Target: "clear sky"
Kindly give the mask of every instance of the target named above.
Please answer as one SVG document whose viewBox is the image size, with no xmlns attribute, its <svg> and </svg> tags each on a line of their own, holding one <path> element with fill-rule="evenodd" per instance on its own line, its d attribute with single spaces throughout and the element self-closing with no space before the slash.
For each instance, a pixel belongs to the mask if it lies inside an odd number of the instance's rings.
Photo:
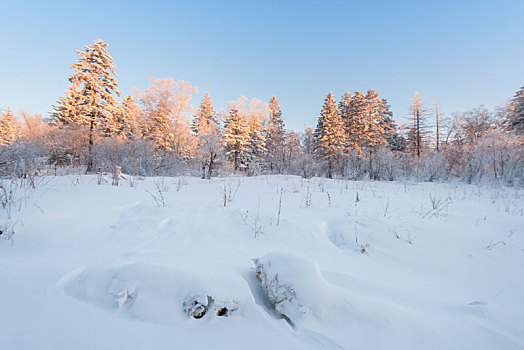
<svg viewBox="0 0 524 350">
<path fill-rule="evenodd" d="M 115 60 L 120 85 L 124 94 L 131 94 L 133 87 L 147 88 L 149 77 L 172 77 L 176 80 L 186 80 L 200 88 L 192 103 L 197 106 L 206 90 L 210 93 L 215 105 L 219 108 L 243 95 L 268 101 L 273 94 L 278 95 L 287 127 L 299 129 L 314 125 L 326 94 L 331 90 L 339 97 L 346 91 L 375 89 L 391 104 L 395 120 L 404 121 L 414 91 L 419 91 L 429 109 L 437 96 L 445 113 L 467 110 L 482 104 L 491 108 L 511 97 L 524 83 L 524 0 L 356 1 L 110 1 L 22 1 L 0 0 L 0 107 L 46 114 L 68 86 L 69 67 L 77 57 L 75 52 L 99 37 L 109 44 L 109 51 Z"/>
</svg>

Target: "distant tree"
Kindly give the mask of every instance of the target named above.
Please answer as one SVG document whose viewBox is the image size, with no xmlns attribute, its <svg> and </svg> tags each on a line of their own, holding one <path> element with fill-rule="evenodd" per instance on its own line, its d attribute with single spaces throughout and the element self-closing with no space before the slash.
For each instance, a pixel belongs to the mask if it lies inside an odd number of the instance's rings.
<svg viewBox="0 0 524 350">
<path fill-rule="evenodd" d="M 412 125 L 409 131 L 408 138 L 408 144 L 410 149 L 415 153 L 417 157 L 420 157 L 425 142 L 426 136 L 425 114 L 426 112 L 423 106 L 421 98 L 419 93 L 415 91 L 412 104 L 410 108 Z"/>
<path fill-rule="evenodd" d="M 139 123 L 141 122 L 142 113 L 132 96 L 128 96 L 124 100 L 118 107 L 108 121 L 105 129 L 106 129 L 107 136 L 119 138 L 124 141 L 131 139 L 131 140 L 140 138 L 142 135 Z"/>
<path fill-rule="evenodd" d="M 460 129 L 459 131 L 461 135 L 459 136 L 465 143 L 472 144 L 476 143 L 479 139 L 490 132 L 493 128 L 494 117 L 492 112 L 481 106 L 472 110 L 462 113 L 460 117 Z"/>
<path fill-rule="evenodd" d="M 439 106 L 439 101 L 436 97 L 435 102 L 435 111 L 436 131 L 436 151 L 439 152 L 440 150 L 440 117 L 439 112 L 440 104 Z"/>
<path fill-rule="evenodd" d="M 514 98 L 511 100 L 508 111 L 507 119 L 505 123 L 508 129 L 518 134 L 524 135 L 524 85 L 520 90 L 516 92 Z"/>
<path fill-rule="evenodd" d="M 19 119 L 21 123 L 20 138 L 24 139 L 33 145 L 43 146 L 46 138 L 51 127 L 43 117 L 41 114 L 31 114 L 26 111 L 22 110 L 19 114 Z"/>
<path fill-rule="evenodd" d="M 370 150 L 382 145 L 385 145 L 390 134 L 394 132 L 395 128 L 392 118 L 392 114 L 385 99 L 380 99 L 378 94 L 375 90 L 369 89 L 365 98 L 365 119 L 364 117 L 365 131 L 362 140 L 362 145 Z"/>
<path fill-rule="evenodd" d="M 343 121 L 346 139 L 345 146 L 347 152 L 354 150 L 361 152 L 364 141 L 366 129 L 365 119 L 366 115 L 366 98 L 364 94 L 358 91 L 353 95 L 347 92 L 343 95 L 339 105 L 340 111 L 340 115 Z"/>
<path fill-rule="evenodd" d="M 21 126 L 13 112 L 8 108 L 0 117 L 0 146 L 6 146 L 10 145 L 16 141 L 20 135 Z"/>
<path fill-rule="evenodd" d="M 86 102 L 82 97 L 81 93 L 76 85 L 72 85 L 69 89 L 65 91 L 65 95 L 60 98 L 57 105 L 53 105 L 54 112 L 51 112 L 52 122 L 60 126 L 72 126 L 89 125 L 89 120 L 84 111 L 84 106 Z"/>
<path fill-rule="evenodd" d="M 288 170 L 290 169 L 294 159 L 295 159 L 302 155 L 302 151 L 300 139 L 300 135 L 294 130 L 292 130 L 286 133 L 284 149 L 286 163 L 285 166 Z"/>
<path fill-rule="evenodd" d="M 210 179 L 213 171 L 217 156 L 220 154 L 221 148 L 221 140 L 220 129 L 218 123 L 218 117 L 211 100 L 209 93 L 206 93 L 202 102 L 198 110 L 193 119 L 192 128 L 193 131 L 198 138 L 198 146 L 203 158 L 202 165 L 202 178 Z"/>
<path fill-rule="evenodd" d="M 224 121 L 223 144 L 226 149 L 226 154 L 229 159 L 232 159 L 235 172 L 242 168 L 241 163 L 241 158 L 249 139 L 249 131 L 248 126 L 244 118 L 239 113 L 238 109 L 233 108 L 228 115 L 225 116 Z"/>
<path fill-rule="evenodd" d="M 251 117 L 248 123 L 248 136 L 246 145 L 242 154 L 242 164 L 249 175 L 255 175 L 264 169 L 264 158 L 267 151 L 266 146 L 265 129 L 260 119 L 255 115 Z"/>
<path fill-rule="evenodd" d="M 267 159 L 271 172 L 281 173 L 283 169 L 285 158 L 285 152 L 284 148 L 286 141 L 286 132 L 284 127 L 284 123 L 282 119 L 282 112 L 276 96 L 273 96 L 269 103 L 269 119 L 266 130 L 266 137 Z"/>
<path fill-rule="evenodd" d="M 198 88 L 185 81 L 179 81 L 175 82 L 173 78 L 149 78 L 152 86 L 143 92 L 138 94 L 141 104 L 144 106 L 145 114 L 148 119 L 147 126 L 145 132 L 146 137 L 153 141 L 158 149 L 166 150 L 174 153 L 180 157 L 189 157 L 192 150 L 192 139 L 188 115 L 192 110 L 191 102 L 192 94 L 198 92 Z"/>
<path fill-rule="evenodd" d="M 344 125 L 342 120 L 333 94 L 330 91 L 326 98 L 314 133 L 315 147 L 315 154 L 319 160 L 327 162 L 327 174 L 329 178 L 332 178 L 335 164 L 344 151 L 345 138 L 344 135 Z"/>
</svg>

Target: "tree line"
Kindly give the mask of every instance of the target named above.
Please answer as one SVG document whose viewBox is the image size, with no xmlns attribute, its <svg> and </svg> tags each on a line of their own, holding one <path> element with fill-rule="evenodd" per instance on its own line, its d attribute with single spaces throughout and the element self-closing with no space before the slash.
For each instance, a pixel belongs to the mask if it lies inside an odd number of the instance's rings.
<svg viewBox="0 0 524 350">
<path fill-rule="evenodd" d="M 0 170 L 3 175 L 21 175 L 51 167 L 55 169 L 82 168 L 88 173 L 110 171 L 117 165 L 126 173 L 145 176 L 158 175 L 198 174 L 203 178 L 232 173 L 251 175 L 266 174 L 294 174 L 306 177 L 321 176 L 357 179 L 391 180 L 410 178 L 432 181 L 456 178 L 471 182 L 488 178 L 499 179 L 512 184 L 524 178 L 524 87 L 519 90 L 507 105 L 493 112 L 481 107 L 471 111 L 445 116 L 440 116 L 438 100 L 431 114 L 424 106 L 419 94 L 415 93 L 410 111 L 410 122 L 405 124 L 395 123 L 389 104 L 375 90 L 347 92 L 338 101 L 331 92 L 326 96 L 315 128 L 306 128 L 302 133 L 286 129 L 278 99 L 275 95 L 267 102 L 244 97 L 229 103 L 227 110 L 217 110 L 213 105 L 211 97 L 207 92 L 196 110 L 191 104 L 191 97 L 199 90 L 188 82 L 156 78 L 150 78 L 150 88 L 123 98 L 119 89 L 114 61 L 107 51 L 108 45 L 99 39 L 77 52 L 80 56 L 70 68 L 75 72 L 68 78 L 71 85 L 59 99 L 48 118 L 23 112 L 16 116 L 9 108 L 0 115 Z"/>
</svg>

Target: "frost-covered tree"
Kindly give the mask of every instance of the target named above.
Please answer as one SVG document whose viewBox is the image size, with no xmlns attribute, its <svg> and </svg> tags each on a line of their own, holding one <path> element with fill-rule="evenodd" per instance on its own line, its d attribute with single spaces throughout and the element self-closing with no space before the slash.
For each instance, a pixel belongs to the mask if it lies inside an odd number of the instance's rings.
<svg viewBox="0 0 524 350">
<path fill-rule="evenodd" d="M 6 146 L 10 145 L 17 140 L 20 134 L 21 126 L 17 119 L 15 115 L 10 108 L 6 108 L 8 109 L 0 116 L 0 146 Z"/>
<path fill-rule="evenodd" d="M 140 124 L 142 117 L 142 113 L 132 96 L 128 96 L 124 100 L 118 107 L 109 119 L 105 129 L 108 136 L 117 138 L 123 141 L 137 139 L 141 137 L 141 131 Z"/>
<path fill-rule="evenodd" d="M 412 126 L 409 131 L 408 138 L 408 144 L 410 149 L 419 157 L 420 157 L 426 138 L 425 112 L 419 92 L 415 92 L 414 95 L 412 104 L 410 108 Z"/>
<path fill-rule="evenodd" d="M 57 105 L 52 106 L 54 110 L 51 114 L 52 122 L 60 126 L 74 126 L 88 125 L 88 119 L 84 111 L 84 106 L 86 102 L 78 89 L 77 85 L 72 85 L 69 89 L 65 91 L 65 95 L 60 98 Z"/>
<path fill-rule="evenodd" d="M 248 138 L 243 152 L 242 153 L 242 163 L 244 168 L 248 173 L 250 175 L 255 175 L 264 169 L 264 157 L 267 151 L 266 146 L 265 129 L 260 119 L 255 115 L 248 121 Z"/>
<path fill-rule="evenodd" d="M 202 102 L 197 112 L 194 117 L 192 125 L 192 130 L 198 138 L 198 146 L 202 159 L 202 178 L 210 179 L 213 171 L 217 156 L 221 153 L 221 139 L 220 128 L 218 122 L 218 116 L 213 106 L 209 93 L 206 93 Z"/>
<path fill-rule="evenodd" d="M 343 153 L 345 142 L 344 129 L 344 125 L 339 112 L 334 96 L 331 91 L 326 98 L 314 133 L 315 145 L 314 152 L 318 159 L 327 163 L 327 173 L 329 178 L 332 178 L 334 165 Z"/>
<path fill-rule="evenodd" d="M 508 129 L 524 136 L 524 85 L 516 93 L 510 104 L 507 119 L 505 122 Z"/>
<path fill-rule="evenodd" d="M 348 151 L 356 150 L 356 151 L 361 152 L 364 144 L 366 129 L 366 110 L 367 106 L 366 95 L 359 91 L 357 91 L 352 95 L 348 92 L 343 96 L 340 104 L 341 110 L 341 118 L 343 120 L 346 138 L 345 146 Z"/>
<path fill-rule="evenodd" d="M 159 149 L 174 152 L 177 156 L 187 158 L 192 151 L 193 142 L 193 138 L 190 132 L 190 126 L 188 118 L 193 109 L 190 102 L 193 94 L 198 92 L 198 88 L 185 81 L 175 81 L 171 78 L 159 79 L 161 78 L 150 78 L 151 86 L 142 93 L 138 93 L 141 102 L 144 107 L 148 122 L 145 134 L 147 138 L 151 139 Z"/>
<path fill-rule="evenodd" d="M 460 127 L 459 131 L 460 135 L 459 137 L 466 143 L 473 144 L 477 142 L 481 137 L 489 133 L 493 128 L 493 122 L 494 118 L 492 112 L 482 106 L 481 106 L 470 111 L 465 112 L 461 114 L 459 123 Z"/>
<path fill-rule="evenodd" d="M 78 120 L 80 123 L 89 125 L 89 149 L 87 169 L 88 173 L 93 170 L 92 151 L 94 139 L 94 135 L 96 128 L 105 125 L 115 112 L 117 104 L 114 98 L 113 94 L 120 96 L 116 75 L 114 61 L 107 51 L 108 44 L 97 38 L 92 45 L 85 46 L 85 51 L 76 50 L 80 57 L 71 67 L 75 72 L 68 80 L 78 89 L 78 94 L 79 100 L 77 106 L 81 116 Z"/>
<path fill-rule="evenodd" d="M 391 118 L 391 114 L 389 111 L 389 107 L 385 100 L 379 98 L 379 94 L 375 90 L 369 89 L 366 95 L 365 111 L 365 116 L 364 120 L 365 126 L 365 131 L 363 137 L 362 144 L 366 147 L 372 149 L 385 144 L 386 140 L 386 132 L 385 128 L 390 128 Z"/>
<path fill-rule="evenodd" d="M 286 160 L 285 166 L 288 172 L 293 168 L 292 164 L 294 163 L 294 160 L 298 159 L 302 155 L 302 151 L 300 139 L 300 135 L 294 130 L 292 130 L 286 133 L 284 149 L 285 157 L 285 162 Z"/>
<path fill-rule="evenodd" d="M 269 118 L 266 129 L 266 136 L 267 160 L 270 171 L 280 173 L 282 172 L 285 159 L 285 153 L 286 133 L 282 116 L 282 112 L 276 96 L 273 96 L 269 103 Z"/>
<path fill-rule="evenodd" d="M 224 121 L 223 144 L 226 150 L 226 154 L 229 159 L 233 161 L 234 172 L 242 168 L 241 161 L 242 156 L 249 139 L 249 129 L 247 123 L 236 108 L 233 108 L 228 115 L 224 116 Z"/>
</svg>

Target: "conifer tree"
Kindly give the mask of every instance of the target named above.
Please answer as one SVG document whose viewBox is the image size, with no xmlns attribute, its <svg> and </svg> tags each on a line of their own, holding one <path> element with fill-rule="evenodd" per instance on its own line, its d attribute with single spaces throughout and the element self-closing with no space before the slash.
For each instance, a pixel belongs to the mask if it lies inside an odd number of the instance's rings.
<svg viewBox="0 0 524 350">
<path fill-rule="evenodd" d="M 314 133 L 315 145 L 315 153 L 318 159 L 326 161 L 328 166 L 328 177 L 332 179 L 334 165 L 342 154 L 345 142 L 344 133 L 344 126 L 333 94 L 330 91 L 326 98 Z"/>
<path fill-rule="evenodd" d="M 8 146 L 12 144 L 12 143 L 16 141 L 20 134 L 21 126 L 13 112 L 8 108 L 0 117 L 0 146 Z"/>
<path fill-rule="evenodd" d="M 139 124 L 142 118 L 141 117 L 142 113 L 132 96 L 127 96 L 115 111 L 108 120 L 105 128 L 107 136 L 116 137 L 124 141 L 131 139 L 137 139 L 141 137 L 141 132 Z"/>
<path fill-rule="evenodd" d="M 54 111 L 51 115 L 53 122 L 61 126 L 74 126 L 87 125 L 88 123 L 86 116 L 83 110 L 83 105 L 85 103 L 76 85 L 72 85 L 69 89 L 65 91 L 65 96 L 61 97 L 60 98 L 57 105 L 53 106 Z"/>
<path fill-rule="evenodd" d="M 508 129 L 520 134 L 524 135 L 524 85 L 516 93 L 510 104 L 508 118 L 507 116 L 506 124 Z"/>
<path fill-rule="evenodd" d="M 240 116 L 238 109 L 233 108 L 228 115 L 225 116 L 224 124 L 223 143 L 226 149 L 226 154 L 228 158 L 233 160 L 234 172 L 242 168 L 241 157 L 248 142 L 249 129 L 244 118 Z"/>
<path fill-rule="evenodd" d="M 82 123 L 89 125 L 89 149 L 87 169 L 88 173 L 93 170 L 92 151 L 95 129 L 101 126 L 104 126 L 115 111 L 116 104 L 113 94 L 120 96 L 115 70 L 114 61 L 107 51 L 108 45 L 100 39 L 96 39 L 93 45 L 85 46 L 85 51 L 76 50 L 80 57 L 71 67 L 75 72 L 68 80 L 78 89 L 79 100 L 77 105 L 81 112 L 81 116 L 78 120 Z"/>
<path fill-rule="evenodd" d="M 266 146 L 265 129 L 260 120 L 255 114 L 249 121 L 248 126 L 248 138 L 242 157 L 242 163 L 244 167 L 248 172 L 249 175 L 255 175 L 263 169 L 264 165 L 263 157 L 265 156 L 267 151 Z"/>
<path fill-rule="evenodd" d="M 295 130 L 291 130 L 286 134 L 285 143 L 285 159 L 287 164 L 285 164 L 288 170 L 290 169 L 292 160 L 298 156 L 300 156 L 302 152 L 299 134 Z"/>
<path fill-rule="evenodd" d="M 218 117 L 216 112 L 212 104 L 210 96 L 207 91 L 200 105 L 198 110 L 193 119 L 192 126 L 192 131 L 198 136 L 200 130 L 204 127 L 213 123 L 218 125 Z"/>
<path fill-rule="evenodd" d="M 356 91 L 352 96 L 348 93 L 345 94 L 344 103 L 343 101 L 344 114 L 341 115 L 344 121 L 345 129 L 348 141 L 346 144 L 347 150 L 356 150 L 360 153 L 365 144 L 366 124 L 366 114 L 367 106 L 366 95 L 359 91 Z M 349 103 L 346 101 L 350 98 Z"/>
<path fill-rule="evenodd" d="M 284 149 L 286 133 L 284 127 L 284 123 L 282 119 L 282 112 L 277 99 L 274 95 L 269 102 L 269 119 L 266 131 L 266 143 L 268 164 L 271 171 L 272 172 L 282 173 L 285 157 Z"/>
<path fill-rule="evenodd" d="M 215 162 L 221 148 L 220 129 L 218 123 L 218 117 L 211 100 L 209 93 L 206 93 L 202 102 L 193 120 L 192 129 L 195 134 L 198 138 L 198 147 L 204 159 L 202 163 L 202 178 L 210 179 L 213 171 Z"/>
</svg>

